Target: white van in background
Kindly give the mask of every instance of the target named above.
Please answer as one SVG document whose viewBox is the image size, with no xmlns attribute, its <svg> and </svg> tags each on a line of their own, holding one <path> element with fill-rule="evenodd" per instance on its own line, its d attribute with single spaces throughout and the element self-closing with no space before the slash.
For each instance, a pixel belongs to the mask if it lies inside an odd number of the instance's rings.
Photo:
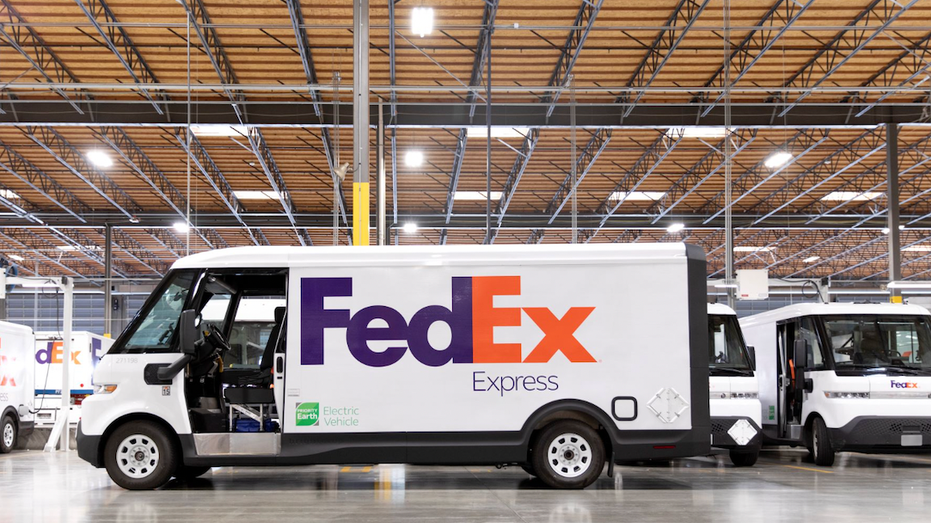
<svg viewBox="0 0 931 523">
<path fill-rule="evenodd" d="M 262 247 L 213 250 L 178 260 L 98 366 L 94 374 L 95 394 L 84 401 L 77 437 L 78 454 L 96 467 L 105 467 L 116 484 L 129 489 L 155 489 L 175 477 L 196 477 L 214 466 L 382 463 L 519 465 L 555 488 L 584 488 L 620 460 L 665 459 L 708 454 L 710 447 L 705 259 L 700 247 L 681 244 L 397 247 L 341 248 Z M 235 326 L 269 323 L 242 303 L 278 299 L 267 334 L 259 324 L 238 338 L 239 354 L 228 340 Z M 263 349 L 256 361 L 243 349 L 251 343 Z"/>
<path fill-rule="evenodd" d="M 798 304 L 743 318 L 740 322 L 746 341 L 756 348 L 757 372 L 760 382 L 764 434 L 771 442 L 806 445 L 816 464 L 830 466 L 838 450 L 877 453 L 931 452 L 931 312 L 917 305 L 828 303 L 824 304 Z"/>
<path fill-rule="evenodd" d="M 735 466 L 752 466 L 757 460 L 762 442 L 761 425 L 761 410 L 758 381 L 754 371 L 754 354 L 745 344 L 735 311 L 723 304 L 708 304 L 709 345 L 709 379 L 712 446 L 728 449 L 731 460 Z"/>
<path fill-rule="evenodd" d="M 60 412 L 61 407 L 63 339 L 60 332 L 40 332 L 35 333 L 35 383 L 36 426 L 50 426 L 54 424 Z M 70 413 L 69 423 L 76 424 L 80 418 L 80 406 L 85 398 L 93 392 L 92 377 L 94 368 L 101 357 L 108 351 L 114 340 L 86 331 L 76 331 L 72 333 L 71 362 L 69 377 L 73 404 Z"/>
<path fill-rule="evenodd" d="M 0 321 L 0 453 L 7 453 L 13 449 L 20 437 L 25 437 L 33 430 L 34 420 L 33 411 L 34 391 L 33 380 L 34 366 L 33 349 L 36 344 L 32 328 L 12 323 Z"/>
</svg>

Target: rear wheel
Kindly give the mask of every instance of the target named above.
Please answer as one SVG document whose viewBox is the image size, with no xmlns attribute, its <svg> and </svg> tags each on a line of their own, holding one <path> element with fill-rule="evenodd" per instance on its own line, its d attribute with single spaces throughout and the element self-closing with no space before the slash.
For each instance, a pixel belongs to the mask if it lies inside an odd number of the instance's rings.
<svg viewBox="0 0 931 523">
<path fill-rule="evenodd" d="M 117 485 L 130 490 L 145 490 L 158 488 L 168 483 L 177 468 L 177 454 L 170 437 L 160 425 L 149 421 L 132 421 L 121 426 L 112 433 L 106 443 L 104 461 L 108 474 Z"/>
<path fill-rule="evenodd" d="M 551 487 L 569 489 L 582 489 L 594 483 L 601 474 L 605 460 L 605 451 L 599 435 L 589 425 L 576 421 L 567 420 L 553 423 L 545 428 L 539 435 L 533 447 L 531 459 L 535 475 Z"/>
<path fill-rule="evenodd" d="M 831 445 L 830 439 L 825 422 L 820 418 L 815 418 L 812 423 L 811 428 L 811 445 L 810 450 L 814 463 L 821 466 L 833 466 L 835 458 L 835 452 Z"/>
<path fill-rule="evenodd" d="M 12 416 L 7 415 L 2 418 L 2 423 L 0 423 L 0 453 L 8 453 L 14 448 L 17 440 L 18 432 L 15 421 Z"/>
<path fill-rule="evenodd" d="M 759 450 L 749 451 L 745 450 L 731 449 L 729 455 L 732 462 L 736 467 L 747 467 L 752 466 L 756 463 L 759 454 Z"/>
<path fill-rule="evenodd" d="M 211 470 L 211 467 L 201 466 L 191 466 L 179 465 L 173 476 L 180 480 L 189 480 L 197 478 L 203 475 Z"/>
</svg>

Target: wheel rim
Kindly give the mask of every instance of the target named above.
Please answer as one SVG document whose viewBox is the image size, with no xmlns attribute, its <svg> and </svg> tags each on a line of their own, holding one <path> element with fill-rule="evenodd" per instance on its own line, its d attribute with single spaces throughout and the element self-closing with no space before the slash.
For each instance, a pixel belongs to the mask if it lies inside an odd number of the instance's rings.
<svg viewBox="0 0 931 523">
<path fill-rule="evenodd" d="M 553 439 L 548 447 L 547 460 L 552 470 L 561 477 L 568 478 L 574 478 L 583 474 L 590 468 L 592 459 L 592 451 L 590 443 L 584 438 L 574 433 L 564 433 Z"/>
<path fill-rule="evenodd" d="M 13 424 L 8 422 L 4 425 L 3 430 L 3 440 L 4 446 L 9 448 L 13 446 L 14 441 L 15 431 Z"/>
<path fill-rule="evenodd" d="M 140 434 L 135 434 L 125 438 L 117 448 L 116 457 L 119 468 L 126 476 L 136 479 L 144 478 L 152 474 L 158 465 L 160 455 L 158 447 L 151 437 Z"/>
</svg>

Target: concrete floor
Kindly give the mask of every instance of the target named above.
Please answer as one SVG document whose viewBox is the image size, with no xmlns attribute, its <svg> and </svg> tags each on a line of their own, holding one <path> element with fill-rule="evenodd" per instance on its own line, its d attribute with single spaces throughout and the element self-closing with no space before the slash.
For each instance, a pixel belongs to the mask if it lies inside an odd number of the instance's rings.
<svg viewBox="0 0 931 523">
<path fill-rule="evenodd" d="M 666 466 L 618 466 L 615 479 L 605 477 L 585 491 L 551 491 L 516 467 L 498 471 L 493 467 L 418 467 L 390 465 L 371 467 L 218 468 L 190 483 L 173 482 L 159 492 L 124 491 L 112 483 L 104 470 L 91 468 L 73 452 L 49 454 L 36 451 L 17 451 L 0 457 L 0 522 L 120 522 L 221 521 L 225 523 L 335 520 L 348 522 L 483 521 L 585 522 L 602 521 L 716 521 L 894 521 L 931 521 L 931 456 L 874 456 L 841 453 L 834 468 L 821 468 L 804 461 L 805 451 L 765 451 L 755 468 L 732 468 L 725 455 L 676 461 Z"/>
</svg>

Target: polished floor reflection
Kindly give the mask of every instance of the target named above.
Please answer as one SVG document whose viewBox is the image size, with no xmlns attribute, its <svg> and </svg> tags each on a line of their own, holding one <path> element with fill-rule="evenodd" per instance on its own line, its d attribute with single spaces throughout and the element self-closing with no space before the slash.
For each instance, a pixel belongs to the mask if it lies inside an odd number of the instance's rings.
<svg viewBox="0 0 931 523">
<path fill-rule="evenodd" d="M 50 454 L 37 451 L 20 451 L 0 456 L 0 522 L 49 522 L 112 521 L 133 523 L 182 521 L 269 522 L 334 520 L 349 522 L 429 521 L 536 522 L 651 521 L 723 522 L 782 521 L 931 521 L 931 456 L 875 456 L 841 453 L 834 468 L 818 467 L 804 460 L 804 450 L 765 451 L 756 467 L 735 469 L 724 455 L 676 461 L 665 464 L 641 464 L 617 467 L 614 479 L 605 477 L 585 491 L 553 491 L 517 468 L 471 467 L 419 467 L 396 465 L 365 467 L 318 466 L 283 468 L 217 468 L 200 479 L 186 483 L 173 482 L 159 492 L 129 492 L 114 485 L 103 470 L 92 468 L 72 454 Z"/>
</svg>

